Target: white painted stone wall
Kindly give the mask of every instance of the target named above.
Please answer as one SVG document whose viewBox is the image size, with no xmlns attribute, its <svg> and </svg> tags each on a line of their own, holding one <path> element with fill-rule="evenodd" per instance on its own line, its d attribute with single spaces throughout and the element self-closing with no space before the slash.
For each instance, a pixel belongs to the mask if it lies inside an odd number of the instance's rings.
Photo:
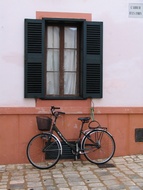
<svg viewBox="0 0 143 190">
<path fill-rule="evenodd" d="M 103 52 L 103 98 L 93 100 L 95 106 L 143 106 L 143 18 L 129 18 L 129 3 L 139 3 L 143 4 L 143 0 L 102 0 L 98 1 L 94 0 L 23 0 L 0 0 L 0 106 L 2 107 L 9 106 L 7 107 L 35 106 L 35 99 L 24 99 L 24 18 L 36 18 L 36 11 L 57 12 L 84 13 L 92 13 L 92 21 L 103 21 L 104 25 Z"/>
</svg>

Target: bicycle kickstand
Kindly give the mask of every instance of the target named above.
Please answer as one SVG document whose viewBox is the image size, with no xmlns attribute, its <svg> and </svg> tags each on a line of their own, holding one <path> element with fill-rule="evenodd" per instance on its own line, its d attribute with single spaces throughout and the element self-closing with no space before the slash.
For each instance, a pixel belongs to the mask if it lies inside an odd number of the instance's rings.
<svg viewBox="0 0 143 190">
<path fill-rule="evenodd" d="M 76 145 L 75 160 L 79 159 L 78 158 L 79 152 L 79 148 L 78 143 L 77 141 L 75 145 Z"/>
</svg>

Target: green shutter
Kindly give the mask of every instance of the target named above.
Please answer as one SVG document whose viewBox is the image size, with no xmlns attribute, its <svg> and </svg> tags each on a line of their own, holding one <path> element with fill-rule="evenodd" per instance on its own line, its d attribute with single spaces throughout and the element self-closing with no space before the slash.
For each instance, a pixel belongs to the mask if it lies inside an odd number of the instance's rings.
<svg viewBox="0 0 143 190">
<path fill-rule="evenodd" d="M 42 98 L 44 94 L 44 48 L 44 33 L 43 35 L 44 30 L 43 29 L 44 25 L 42 20 L 29 19 L 25 19 L 25 98 Z"/>
<path fill-rule="evenodd" d="M 84 54 L 83 73 L 83 97 L 86 98 L 102 98 L 102 83 L 103 67 L 102 63 L 103 39 L 103 23 L 101 22 L 85 22 L 84 33 Z"/>
</svg>

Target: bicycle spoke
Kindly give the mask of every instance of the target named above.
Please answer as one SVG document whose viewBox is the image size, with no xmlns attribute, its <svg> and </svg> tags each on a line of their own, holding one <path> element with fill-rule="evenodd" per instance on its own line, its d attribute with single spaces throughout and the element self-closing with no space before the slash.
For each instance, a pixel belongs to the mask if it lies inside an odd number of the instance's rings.
<svg viewBox="0 0 143 190">
<path fill-rule="evenodd" d="M 110 160 L 114 154 L 115 150 L 115 143 L 113 138 L 109 133 L 104 130 L 97 129 L 99 130 L 94 130 L 87 134 L 83 142 L 82 148 L 84 149 L 85 156 L 89 161 L 93 163 L 98 164 L 104 163 Z"/>
<path fill-rule="evenodd" d="M 43 134 L 39 134 L 32 138 L 27 147 L 27 156 L 31 164 L 37 168 L 42 169 L 47 169 L 55 165 L 58 161 L 60 157 L 62 148 L 61 149 L 61 145 L 55 136 L 50 134 L 44 134 L 44 137 Z"/>
</svg>

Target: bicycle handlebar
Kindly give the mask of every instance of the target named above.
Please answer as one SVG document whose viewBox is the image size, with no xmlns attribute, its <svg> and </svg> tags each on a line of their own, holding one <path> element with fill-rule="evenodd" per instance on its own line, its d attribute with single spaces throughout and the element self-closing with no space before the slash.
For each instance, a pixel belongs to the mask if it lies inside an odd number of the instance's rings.
<svg viewBox="0 0 143 190">
<path fill-rule="evenodd" d="M 51 109 L 60 109 L 60 107 L 51 106 Z"/>
<path fill-rule="evenodd" d="M 65 112 L 63 112 L 53 111 L 56 109 L 60 109 L 60 107 L 51 106 L 51 111 L 52 115 L 56 117 L 61 114 L 65 114 Z"/>
</svg>

